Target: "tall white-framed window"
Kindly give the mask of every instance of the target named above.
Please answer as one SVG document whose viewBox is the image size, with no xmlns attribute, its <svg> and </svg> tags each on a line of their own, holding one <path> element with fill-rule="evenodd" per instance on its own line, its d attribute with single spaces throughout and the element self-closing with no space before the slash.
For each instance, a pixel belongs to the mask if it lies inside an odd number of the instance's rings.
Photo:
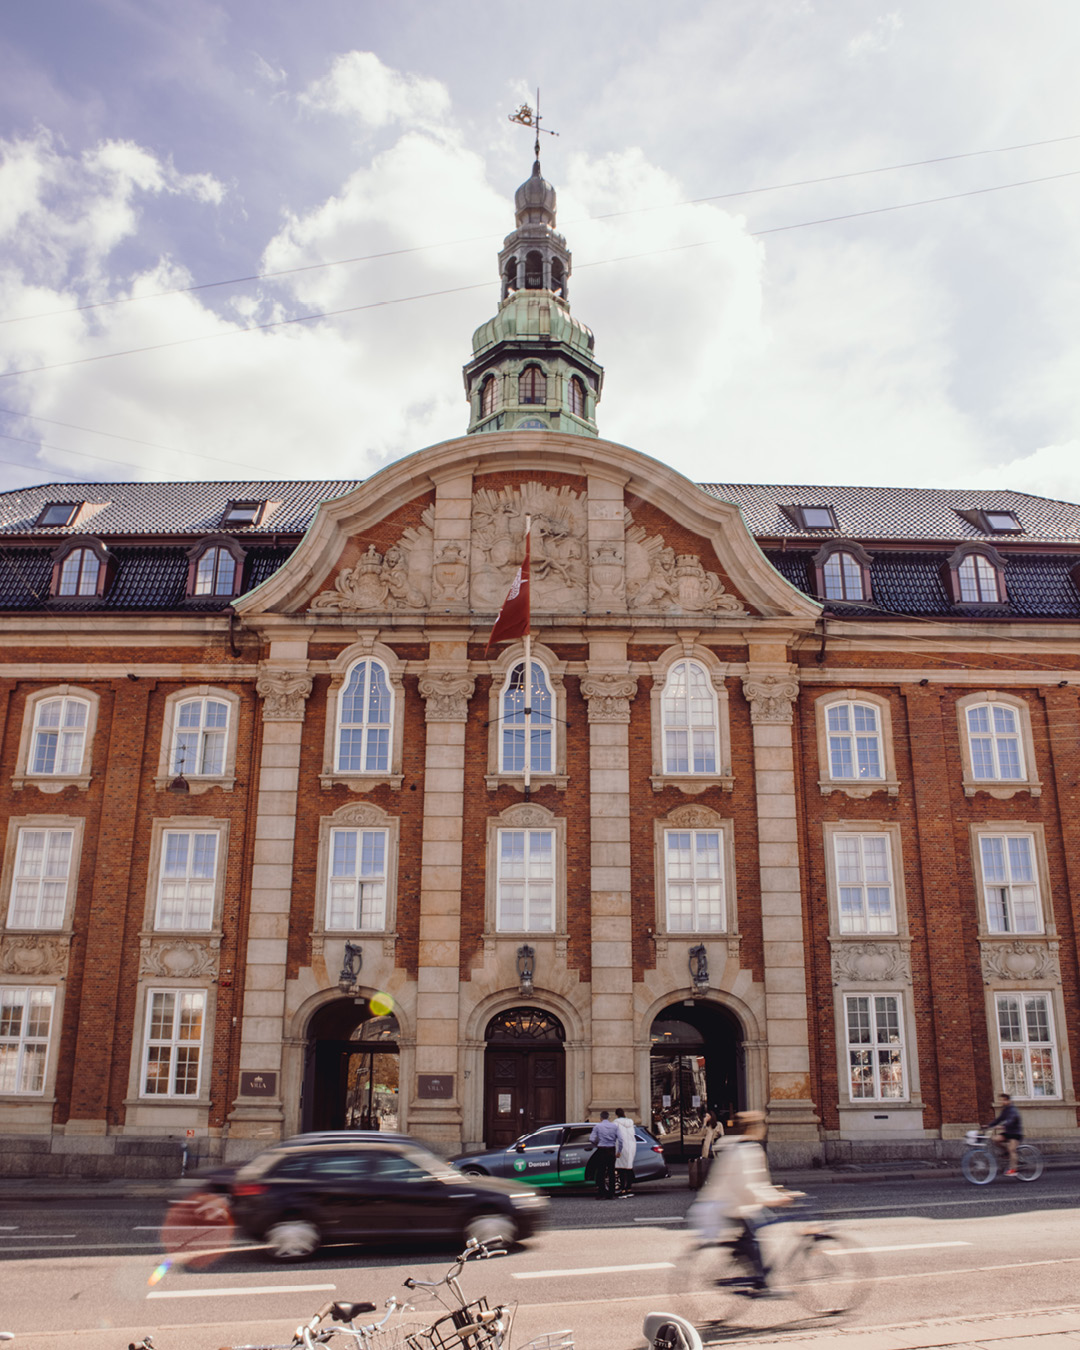
<svg viewBox="0 0 1080 1350">
<path fill-rule="evenodd" d="M 1050 993 L 1044 992 L 1026 993 L 999 993 L 994 996 L 999 1045 L 1002 1090 L 1017 1099 L 1045 1099 L 1061 1097 Z"/>
<path fill-rule="evenodd" d="M 386 667 L 381 661 L 370 658 L 355 663 L 349 670 L 339 694 L 336 770 L 342 773 L 386 773 L 390 771 L 393 715 L 393 697 Z"/>
<path fill-rule="evenodd" d="M 80 698 L 67 696 L 42 700 L 36 703 L 30 762 L 27 769 L 30 774 L 68 776 L 80 774 L 84 760 L 90 712 L 90 702 Z"/>
<path fill-rule="evenodd" d="M 24 828 L 18 830 L 7 922 L 8 928 L 59 929 L 64 926 L 67 913 L 75 835 L 74 828 Z"/>
<path fill-rule="evenodd" d="M 666 902 L 666 930 L 671 933 L 718 933 L 726 930 L 724 834 L 720 829 L 669 829 L 664 829 L 664 878 Z"/>
<path fill-rule="evenodd" d="M 838 931 L 843 934 L 897 933 L 897 910 L 895 900 L 890 841 L 889 833 L 860 833 L 837 831 L 833 835 L 837 897 Z"/>
<path fill-rule="evenodd" d="M 160 848 L 160 866 L 154 927 L 159 930 L 209 931 L 213 927 L 217 897 L 220 835 L 219 831 L 165 829 L 162 834 Z"/>
<path fill-rule="evenodd" d="M 718 772 L 719 720 L 716 693 L 707 669 L 697 660 L 686 659 L 675 662 L 668 670 L 661 698 L 661 728 L 663 752 L 663 773 L 714 775 Z"/>
<path fill-rule="evenodd" d="M 18 987 L 0 985 L 0 1094 L 23 1095 L 39 1095 L 44 1094 L 55 996 L 54 988 L 40 986 Z"/>
<path fill-rule="evenodd" d="M 826 709 L 830 777 L 835 780 L 881 780 L 885 777 L 881 738 L 881 729 L 878 709 L 869 703 L 853 701 L 832 702 Z"/>
<path fill-rule="evenodd" d="M 965 712 L 973 777 L 980 780 L 1022 780 L 1025 776 L 1021 732 L 1017 710 L 1001 703 L 980 703 L 968 706 Z"/>
<path fill-rule="evenodd" d="M 524 772 L 526 755 L 525 707 L 530 707 L 529 764 L 531 773 L 552 774 L 554 762 L 554 703 L 550 681 L 543 665 L 532 658 L 528 700 L 526 696 L 524 660 L 515 663 L 507 673 L 500 699 L 499 772 L 517 774 Z"/>
<path fill-rule="evenodd" d="M 1000 833 L 980 832 L 978 838 L 987 928 L 990 933 L 1039 933 L 1043 931 L 1043 924 L 1035 837 L 1029 833 Z"/>
<path fill-rule="evenodd" d="M 207 997 L 205 990 L 149 989 L 146 994 L 146 1016 L 141 1095 L 148 1097 L 198 1097 L 199 1091 Z"/>
<path fill-rule="evenodd" d="M 554 932 L 556 925 L 556 831 L 550 828 L 502 828 L 497 831 L 496 930 L 500 932 Z"/>
<path fill-rule="evenodd" d="M 382 828 L 332 828 L 329 837 L 329 870 L 326 906 L 326 929 L 340 931 L 382 931 L 386 929 L 389 856 L 389 830 Z"/>
<path fill-rule="evenodd" d="M 904 1022 L 901 995 L 894 993 L 852 993 L 844 995 L 844 1008 L 850 1097 L 853 1102 L 870 1101 L 905 1100 L 908 1096 L 904 1047 Z"/>
<path fill-rule="evenodd" d="M 207 776 L 218 777 L 224 775 L 229 726 L 229 704 L 219 698 L 197 697 L 183 700 L 175 707 L 173 740 L 170 762 L 170 772 L 199 777 Z"/>
</svg>

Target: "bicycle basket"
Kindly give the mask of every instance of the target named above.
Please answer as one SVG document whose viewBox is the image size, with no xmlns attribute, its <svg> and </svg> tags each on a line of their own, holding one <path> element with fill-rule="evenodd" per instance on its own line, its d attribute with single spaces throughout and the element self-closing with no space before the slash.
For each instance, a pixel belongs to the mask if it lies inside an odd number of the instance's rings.
<svg viewBox="0 0 1080 1350">
<path fill-rule="evenodd" d="M 518 1350 L 575 1350 L 572 1329 L 543 1334 L 534 1338 L 518 1348 Z"/>
<path fill-rule="evenodd" d="M 414 1350 L 414 1337 L 426 1335 L 427 1325 L 414 1322 L 392 1322 L 387 1325 L 374 1329 L 367 1333 L 357 1331 L 356 1350 Z M 415 1343 L 426 1350 L 428 1344 L 427 1340 L 420 1340 Z"/>
<path fill-rule="evenodd" d="M 502 1316 L 462 1337 L 461 1329 L 477 1321 L 478 1314 L 490 1312 L 487 1298 L 481 1297 L 439 1319 L 427 1329 L 409 1336 L 405 1343 L 407 1350 L 464 1350 L 486 1350 L 490 1347 L 497 1347 L 508 1340 L 511 1310 L 502 1308 Z"/>
</svg>

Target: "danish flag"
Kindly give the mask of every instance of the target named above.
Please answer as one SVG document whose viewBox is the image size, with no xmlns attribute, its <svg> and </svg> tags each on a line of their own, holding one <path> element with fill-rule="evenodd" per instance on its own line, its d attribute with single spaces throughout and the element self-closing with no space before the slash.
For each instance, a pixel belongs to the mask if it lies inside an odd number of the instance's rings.
<svg viewBox="0 0 1080 1350">
<path fill-rule="evenodd" d="M 530 536 L 527 530 L 525 537 L 525 551 L 523 560 L 510 586 L 505 600 L 494 625 L 484 655 L 495 643 L 522 637 L 530 633 Z"/>
</svg>

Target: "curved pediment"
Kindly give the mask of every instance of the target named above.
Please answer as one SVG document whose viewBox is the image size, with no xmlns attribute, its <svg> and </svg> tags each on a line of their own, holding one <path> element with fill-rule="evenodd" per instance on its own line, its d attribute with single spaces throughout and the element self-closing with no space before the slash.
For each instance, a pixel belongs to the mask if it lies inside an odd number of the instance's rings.
<svg viewBox="0 0 1080 1350">
<path fill-rule="evenodd" d="M 619 444 L 555 433 L 518 431 L 470 436 L 426 448 L 382 470 L 347 496 L 324 503 L 296 552 L 272 578 L 234 603 L 238 613 L 317 614 L 456 613 L 490 617 L 499 607 L 521 558 L 526 516 L 531 516 L 532 606 L 534 614 L 630 613 L 744 618 L 748 616 L 814 618 L 820 607 L 791 585 L 765 559 L 735 505 L 717 500 L 672 468 Z"/>
</svg>

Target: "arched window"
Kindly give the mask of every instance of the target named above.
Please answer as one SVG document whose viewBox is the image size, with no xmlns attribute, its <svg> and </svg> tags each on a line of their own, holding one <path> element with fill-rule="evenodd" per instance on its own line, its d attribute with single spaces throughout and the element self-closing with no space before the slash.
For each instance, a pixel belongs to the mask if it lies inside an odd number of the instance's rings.
<svg viewBox="0 0 1080 1350">
<path fill-rule="evenodd" d="M 170 772 L 187 776 L 220 776 L 224 775 L 228 729 L 229 707 L 225 701 L 209 698 L 193 698 L 182 702 L 176 707 L 174 736 L 170 762 Z"/>
<path fill-rule="evenodd" d="M 486 417 L 494 413 L 497 404 L 498 382 L 494 375 L 489 375 L 485 380 L 482 386 L 481 399 L 481 415 Z"/>
<path fill-rule="evenodd" d="M 995 702 L 968 705 L 965 710 L 972 775 L 976 781 L 1023 780 L 1025 776 L 1021 729 L 1017 710 L 1004 704 Z"/>
<path fill-rule="evenodd" d="M 531 251 L 526 255 L 525 268 L 525 289 L 543 289 L 543 261 L 541 253 L 537 251 Z"/>
<path fill-rule="evenodd" d="M 668 774 L 715 774 L 717 770 L 718 716 L 716 695 L 705 667 L 695 660 L 681 660 L 671 667 L 664 687 L 661 710 L 664 765 L 664 772 Z"/>
<path fill-rule="evenodd" d="M 958 568 L 959 598 L 961 603 L 976 603 L 983 602 L 998 603 L 1001 599 L 998 570 L 988 557 L 980 553 L 970 553 L 961 560 Z"/>
<path fill-rule="evenodd" d="M 543 372 L 538 366 L 530 365 L 523 370 L 519 376 L 519 404 L 545 404 L 547 399 L 546 378 Z"/>
<path fill-rule="evenodd" d="M 36 706 L 28 773 L 39 775 L 74 775 L 82 772 L 90 705 L 84 700 L 71 697 L 61 697 L 40 701 Z"/>
<path fill-rule="evenodd" d="M 204 550 L 197 560 L 193 589 L 194 595 L 234 595 L 237 567 L 236 559 L 230 550 L 223 546 L 211 546 Z"/>
<path fill-rule="evenodd" d="M 524 661 L 512 666 L 503 689 L 501 701 L 500 773 L 523 773 L 525 765 L 525 708 Z M 553 773 L 554 726 L 552 693 L 546 670 L 539 662 L 533 659 L 529 706 L 531 710 L 529 767 L 531 773 Z"/>
<path fill-rule="evenodd" d="M 828 599 L 860 600 L 864 598 L 863 587 L 862 568 L 858 560 L 850 553 L 840 551 L 830 554 L 823 567 L 824 597 Z"/>
<path fill-rule="evenodd" d="M 551 265 L 551 289 L 556 292 L 565 299 L 566 283 L 565 271 L 562 262 L 557 258 L 553 258 Z"/>
<path fill-rule="evenodd" d="M 879 780 L 884 777 L 881 738 L 878 710 L 870 704 L 858 702 L 834 702 L 827 707 L 826 714 L 829 756 L 829 777 L 834 780 Z"/>
<path fill-rule="evenodd" d="M 512 256 L 507 262 L 504 274 L 504 278 L 503 299 L 512 291 L 517 290 L 518 257 Z"/>
<path fill-rule="evenodd" d="M 581 379 L 575 376 L 569 380 L 569 411 L 579 417 L 585 418 L 585 388 Z"/>
<path fill-rule="evenodd" d="M 358 661 L 350 670 L 340 694 L 337 745 L 337 771 L 347 773 L 362 773 L 389 772 L 390 762 L 393 701 L 386 668 L 380 661 L 372 659 Z"/>
<path fill-rule="evenodd" d="M 57 588 L 57 594 L 63 596 L 91 596 L 97 594 L 101 561 L 91 548 L 75 548 L 68 553 L 61 563 Z"/>
</svg>

